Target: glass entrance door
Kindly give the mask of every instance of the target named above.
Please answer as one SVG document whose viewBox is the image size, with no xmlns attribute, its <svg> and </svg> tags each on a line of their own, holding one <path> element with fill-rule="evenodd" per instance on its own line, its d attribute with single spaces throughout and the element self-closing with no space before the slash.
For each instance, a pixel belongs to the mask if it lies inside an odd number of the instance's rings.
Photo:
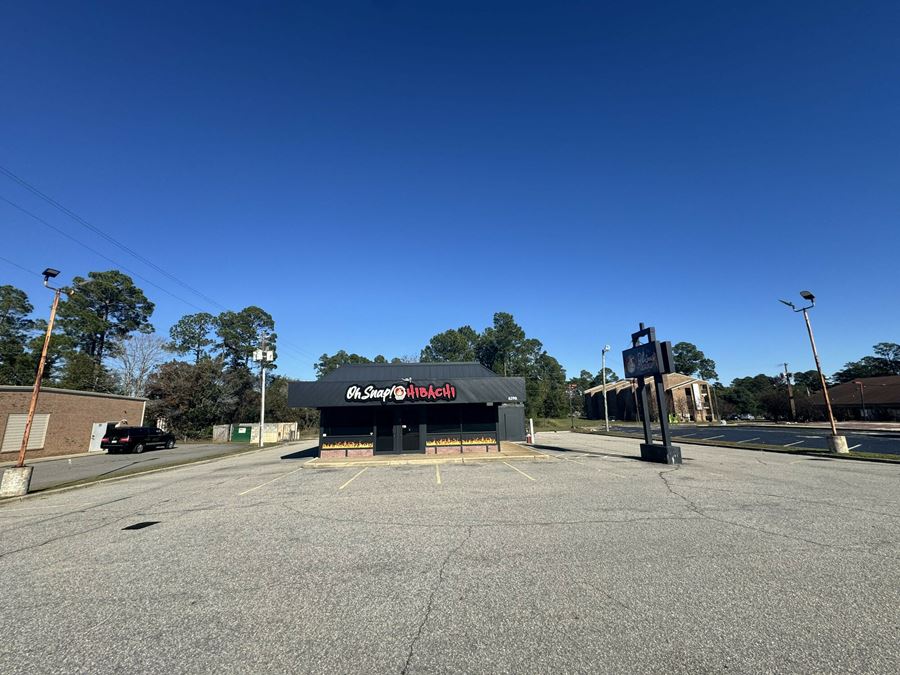
<svg viewBox="0 0 900 675">
<path fill-rule="evenodd" d="M 375 452 L 382 453 L 393 452 L 397 453 L 404 452 L 414 453 L 422 450 L 420 446 L 420 415 L 418 410 L 395 407 L 393 408 L 382 408 L 376 411 L 376 439 Z"/>
<path fill-rule="evenodd" d="M 376 413 L 376 432 L 375 453 L 394 452 L 394 418 L 393 411 L 389 409 L 379 409 Z"/>
</svg>

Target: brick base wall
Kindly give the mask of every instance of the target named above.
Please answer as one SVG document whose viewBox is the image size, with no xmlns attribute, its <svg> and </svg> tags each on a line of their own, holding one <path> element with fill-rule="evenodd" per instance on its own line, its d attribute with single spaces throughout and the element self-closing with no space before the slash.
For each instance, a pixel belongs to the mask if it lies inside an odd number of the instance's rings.
<svg viewBox="0 0 900 675">
<path fill-rule="evenodd" d="M 370 457 L 374 455 L 374 448 L 356 448 L 352 449 L 347 449 L 347 457 Z"/>
<path fill-rule="evenodd" d="M 496 444 L 487 444 L 485 445 L 462 445 L 440 446 L 426 446 L 426 454 L 436 454 L 440 455 L 447 454 L 464 454 L 479 453 L 500 452 L 500 447 Z"/>
<path fill-rule="evenodd" d="M 320 449 L 320 458 L 327 459 L 342 458 L 346 457 L 346 449 Z"/>
</svg>

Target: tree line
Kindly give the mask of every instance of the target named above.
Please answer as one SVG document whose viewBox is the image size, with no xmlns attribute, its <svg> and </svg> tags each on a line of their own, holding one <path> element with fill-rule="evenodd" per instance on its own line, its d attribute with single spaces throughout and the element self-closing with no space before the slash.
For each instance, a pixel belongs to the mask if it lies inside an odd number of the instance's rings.
<svg viewBox="0 0 900 675">
<path fill-rule="evenodd" d="M 44 373 L 44 386 L 148 398 L 147 421 L 163 418 L 178 437 L 208 437 L 214 424 L 244 422 L 257 417 L 260 403 L 259 376 L 251 369 L 253 352 L 258 346 L 261 332 L 267 333 L 268 349 L 278 350 L 273 316 L 255 305 L 236 311 L 224 311 L 217 315 L 203 312 L 185 315 L 171 328 L 167 337 L 156 334 L 150 321 L 155 306 L 125 273 L 112 269 L 74 278 L 57 311 L 59 329 L 53 336 Z M 34 308 L 25 292 L 11 285 L 0 286 L 0 384 L 33 385 L 47 322 L 31 318 Z M 306 427 L 317 423 L 312 412 L 287 408 L 287 378 L 273 374 L 275 364 L 268 365 L 267 419 L 271 421 L 297 421 Z"/>
<path fill-rule="evenodd" d="M 821 378 L 816 370 L 783 373 L 772 375 L 761 373 L 756 375 L 736 378 L 727 386 L 718 381 L 712 382 L 721 418 L 747 415 L 777 420 L 788 420 L 793 414 L 798 421 L 812 421 L 824 419 L 825 412 L 814 404 L 816 393 L 822 390 Z M 900 343 L 882 342 L 873 346 L 874 353 L 847 363 L 825 381 L 829 386 L 853 381 L 862 378 L 895 375 L 900 375 Z M 677 372 L 710 380 L 718 380 L 715 363 L 693 344 L 681 342 L 673 346 Z M 795 414 L 791 410 L 791 393 L 793 393 Z"/>
<path fill-rule="evenodd" d="M 568 393 L 566 374 L 559 362 L 545 350 L 540 340 L 528 336 L 510 313 L 498 312 L 493 315 L 493 323 L 479 332 L 468 325 L 446 330 L 433 336 L 417 355 L 393 358 L 390 362 L 478 362 L 490 370 L 500 375 L 524 377 L 526 385 L 526 414 L 535 417 L 561 417 L 569 414 L 571 403 Z M 350 363 L 387 363 L 385 356 L 379 355 L 373 359 L 341 350 L 333 354 L 322 354 L 315 366 L 317 376 L 321 377 L 339 366 Z M 591 375 L 585 371 L 581 375 Z"/>
<path fill-rule="evenodd" d="M 156 307 L 128 275 L 114 269 L 73 278 L 70 294 L 62 296 L 58 312 L 58 331 L 54 334 L 44 374 L 44 384 L 63 388 L 148 397 L 148 421 L 162 416 L 181 437 L 207 436 L 214 424 L 243 422 L 257 417 L 260 395 L 258 377 L 250 365 L 262 331 L 268 334 L 269 349 L 278 349 L 273 316 L 257 306 L 214 314 L 200 312 L 183 316 L 164 337 L 156 334 L 150 320 Z M 581 412 L 582 392 L 601 383 L 603 374 L 581 369 L 578 376 L 568 378 L 562 366 L 535 337 L 529 337 L 510 313 L 496 312 L 490 325 L 479 331 L 469 325 L 448 329 L 431 337 L 418 354 L 398 356 L 389 360 L 381 354 L 371 358 L 342 350 L 321 356 L 314 365 L 318 378 L 347 363 L 380 363 L 476 361 L 497 374 L 524 377 L 526 385 L 526 413 L 532 417 L 561 417 Z M 816 370 L 785 374 L 736 377 L 728 386 L 718 382 L 716 363 L 692 343 L 680 342 L 673 347 L 676 371 L 713 382 L 720 415 L 747 414 L 782 419 L 789 415 L 788 378 L 792 379 L 799 419 L 818 416 L 809 399 L 822 388 Z M 47 323 L 31 316 L 35 310 L 26 292 L 11 285 L 0 285 L 0 384 L 32 385 Z M 858 378 L 900 374 L 900 345 L 883 341 L 873 346 L 873 353 L 846 364 L 830 378 L 832 383 L 848 382 Z M 316 412 L 287 407 L 287 378 L 274 374 L 274 363 L 268 370 L 267 419 L 315 426 Z M 615 371 L 606 368 L 606 382 L 618 381 Z"/>
</svg>

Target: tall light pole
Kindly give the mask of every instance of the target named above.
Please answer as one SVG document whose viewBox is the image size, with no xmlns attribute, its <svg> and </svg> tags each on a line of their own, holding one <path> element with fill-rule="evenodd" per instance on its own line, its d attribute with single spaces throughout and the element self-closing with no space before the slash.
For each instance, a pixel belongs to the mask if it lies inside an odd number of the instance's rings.
<svg viewBox="0 0 900 675">
<path fill-rule="evenodd" d="M 864 422 L 867 418 L 867 413 L 865 404 L 864 393 L 864 383 L 858 380 L 853 382 L 856 384 L 859 389 L 861 404 L 861 415 Z"/>
<path fill-rule="evenodd" d="M 26 453 L 30 437 L 44 373 L 51 336 L 59 303 L 61 292 L 69 293 L 68 289 L 56 288 L 49 286 L 49 279 L 59 276 L 59 270 L 48 268 L 43 271 L 44 280 L 43 285 L 54 292 L 54 296 L 34 383 L 21 444 L 17 460 L 14 467 L 5 471 L 0 486 L 0 497 L 20 496 L 28 493 L 33 467 L 25 467 L 25 461 Z"/>
<path fill-rule="evenodd" d="M 819 375 L 831 429 L 831 435 L 828 440 L 829 448 L 836 453 L 849 453 L 846 437 L 838 435 L 826 382 L 821 366 L 808 314 L 808 310 L 815 306 L 815 296 L 809 291 L 801 291 L 800 296 L 811 304 L 798 309 L 792 302 L 781 300 L 779 301 L 788 306 L 795 312 L 802 312 L 804 317 L 817 370 Z"/>
<path fill-rule="evenodd" d="M 260 363 L 261 398 L 260 417 L 258 440 L 258 447 L 264 447 L 265 411 L 266 378 L 265 373 L 266 367 L 266 363 L 273 361 L 274 354 L 273 350 L 268 350 L 267 347 L 268 334 L 264 331 L 261 335 L 261 341 L 260 348 L 254 351 L 254 359 Z"/>
<path fill-rule="evenodd" d="M 607 352 L 612 348 L 607 343 L 602 350 L 602 364 L 601 368 L 602 386 L 604 412 L 605 428 L 606 432 L 609 432 L 609 424 L 608 407 L 606 385 L 606 374 L 605 357 Z"/>
<path fill-rule="evenodd" d="M 575 427 L 575 408 L 574 401 L 578 391 L 575 383 L 568 385 L 568 389 L 567 391 L 570 401 L 571 428 L 574 429 Z"/>
</svg>

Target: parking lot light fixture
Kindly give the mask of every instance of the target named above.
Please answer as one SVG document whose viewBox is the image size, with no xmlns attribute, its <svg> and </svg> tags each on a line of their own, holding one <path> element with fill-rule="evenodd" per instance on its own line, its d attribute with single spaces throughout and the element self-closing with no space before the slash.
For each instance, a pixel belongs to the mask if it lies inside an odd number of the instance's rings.
<svg viewBox="0 0 900 675">
<path fill-rule="evenodd" d="M 54 297 L 34 384 L 21 445 L 17 461 L 16 468 L 24 467 L 25 458 L 42 381 L 52 332 L 58 307 L 60 295 L 65 289 L 50 287 L 49 280 L 59 275 L 59 270 L 48 268 L 43 271 L 44 280 L 43 285 L 54 292 Z"/>
<path fill-rule="evenodd" d="M 61 293 L 71 293 L 68 289 L 50 287 L 49 280 L 59 275 L 59 270 L 48 268 L 43 271 L 43 285 L 54 292 L 54 297 L 36 374 L 17 460 L 14 466 L 4 471 L 0 485 L 0 496 L 7 497 L 20 496 L 28 494 L 33 467 L 25 467 L 26 452 L 28 447 L 46 363 L 48 351 Z"/>
<path fill-rule="evenodd" d="M 849 453 L 846 438 L 838 434 L 835 420 L 832 409 L 826 381 L 821 366 L 808 313 L 808 310 L 815 306 L 815 296 L 808 289 L 800 292 L 801 297 L 810 303 L 798 309 L 793 303 L 783 300 L 779 301 L 787 305 L 795 312 L 802 312 L 804 317 L 817 370 L 819 376 L 831 430 L 831 435 L 828 440 L 830 449 L 835 453 Z"/>
<path fill-rule="evenodd" d="M 865 403 L 864 392 L 864 383 L 858 380 L 855 380 L 854 383 L 858 388 L 860 396 L 861 408 L 861 416 L 863 421 L 867 420 L 867 416 L 868 417 Z"/>
<path fill-rule="evenodd" d="M 606 353 L 610 351 L 611 347 L 608 344 L 603 347 L 602 352 L 601 379 L 602 377 L 602 390 L 604 409 L 605 431 L 609 433 L 609 424 L 608 407 L 606 385 L 606 368 L 605 363 Z"/>
</svg>

